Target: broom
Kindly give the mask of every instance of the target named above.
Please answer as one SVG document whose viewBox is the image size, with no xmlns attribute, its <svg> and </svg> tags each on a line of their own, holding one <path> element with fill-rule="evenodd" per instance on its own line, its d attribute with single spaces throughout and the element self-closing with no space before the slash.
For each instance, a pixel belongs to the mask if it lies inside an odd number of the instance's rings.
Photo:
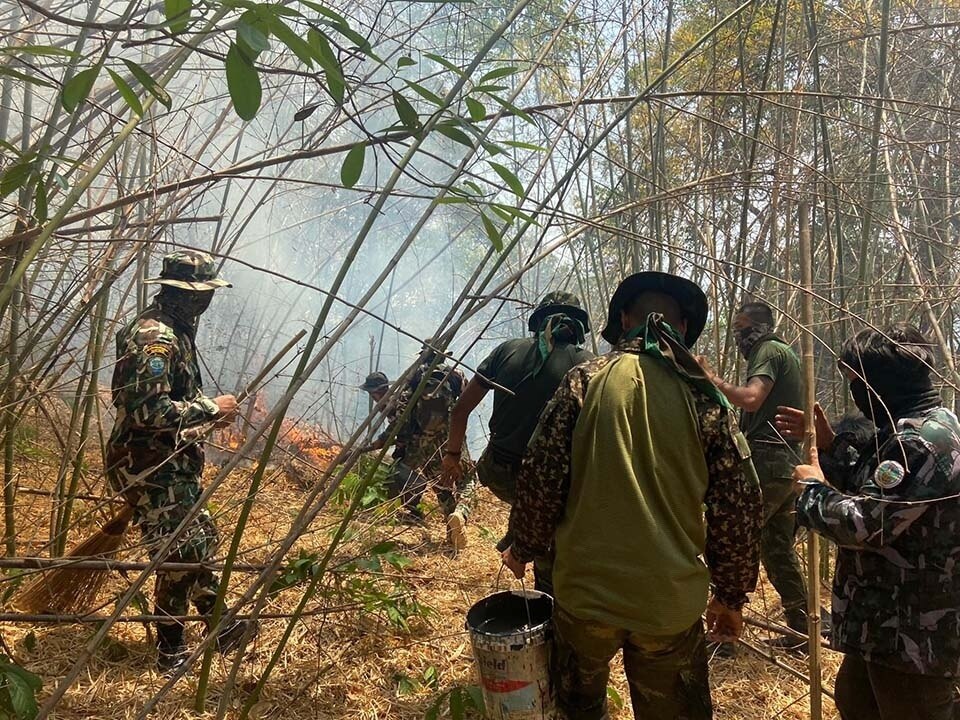
<svg viewBox="0 0 960 720">
<path fill-rule="evenodd" d="M 114 557 L 122 545 L 125 532 L 133 515 L 133 506 L 126 505 L 96 533 L 73 548 L 65 557 L 64 565 L 42 573 L 17 593 L 13 604 L 27 613 L 67 615 L 84 613 L 93 604 L 109 573 L 109 568 L 95 569 L 77 569 L 70 566 L 69 559 L 109 559 Z M 302 330 L 287 343 L 248 385 L 238 397 L 238 404 L 248 397 L 294 345 L 306 334 Z"/>
</svg>

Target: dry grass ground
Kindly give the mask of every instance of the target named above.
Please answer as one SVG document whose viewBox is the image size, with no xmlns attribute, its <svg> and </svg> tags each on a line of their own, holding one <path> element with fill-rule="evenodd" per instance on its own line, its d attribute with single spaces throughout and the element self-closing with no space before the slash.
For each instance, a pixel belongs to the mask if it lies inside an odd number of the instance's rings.
<svg viewBox="0 0 960 720">
<path fill-rule="evenodd" d="M 335 718 L 419 720 L 443 689 L 474 682 L 469 639 L 463 628 L 465 611 L 493 588 L 499 563 L 493 545 L 505 521 L 505 512 L 491 495 L 481 490 L 478 513 L 468 529 L 469 548 L 455 558 L 443 547 L 444 531 L 434 513 L 423 528 L 400 527 L 376 515 L 362 516 L 339 561 L 346 561 L 381 541 L 396 542 L 395 553 L 410 560 L 402 569 L 385 563 L 382 575 L 361 570 L 341 577 L 338 588 L 311 602 L 307 610 L 317 612 L 349 602 L 351 607 L 301 619 L 253 715 L 260 718 Z M 57 710 L 56 718 L 134 718 L 163 681 L 153 670 L 154 652 L 144 624 L 118 624 Z M 718 718 L 753 720 L 808 718 L 806 684 L 742 648 L 737 658 L 711 660 L 712 685 Z M 45 695 L 72 666 L 93 629 L 90 625 L 39 625 L 5 624 L 0 631 L 19 662 L 43 678 Z M 268 548 L 282 536 L 302 502 L 303 491 L 279 475 L 267 481 L 257 502 L 249 531 L 243 537 L 242 562 L 255 563 L 264 558 Z M 208 713 L 192 711 L 197 674 L 188 674 L 161 703 L 153 718 L 211 717 L 229 666 L 219 658 L 215 664 Z M 287 620 L 266 620 L 242 667 L 235 701 L 239 706 L 262 673 Z M 48 527 L 49 503 L 45 497 L 20 495 L 20 554 L 41 554 Z M 388 620 L 383 604 L 344 590 L 354 576 L 418 602 L 423 611 L 407 617 L 408 629 L 399 628 Z M 223 534 L 229 533 L 249 479 L 249 471 L 236 471 L 216 497 L 215 510 Z M 299 550 L 323 551 L 341 510 L 332 507 L 299 542 Z M 42 489 L 50 475 L 52 458 L 40 454 L 25 462 L 21 485 Z M 751 605 L 753 612 L 777 618 L 775 596 L 764 587 Z M 289 612 L 301 596 L 297 588 L 286 590 L 270 602 L 269 613 Z M 838 662 L 837 655 L 826 652 L 824 677 L 829 688 Z M 611 681 L 622 698 L 629 698 L 618 663 Z M 125 579 L 115 575 L 102 598 L 124 589 Z M 804 659 L 781 654 L 784 662 L 805 673 Z M 93 518 L 71 535 L 71 544 L 96 524 Z M 748 628 L 746 638 L 759 645 L 767 634 Z M 135 546 L 124 552 L 124 559 L 143 559 L 144 553 Z M 629 707 L 613 712 L 614 719 L 630 718 Z M 250 576 L 237 576 L 235 587 L 245 589 Z M 825 700 L 827 718 L 835 717 L 832 702 Z M 188 633 L 195 638 L 201 629 L 194 623 Z M 136 543 L 135 530 L 128 537 Z"/>
</svg>

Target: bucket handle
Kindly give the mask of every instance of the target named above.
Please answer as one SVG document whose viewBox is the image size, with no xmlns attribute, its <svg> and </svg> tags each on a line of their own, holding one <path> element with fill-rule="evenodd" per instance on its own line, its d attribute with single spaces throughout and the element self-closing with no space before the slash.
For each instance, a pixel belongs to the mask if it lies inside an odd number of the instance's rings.
<svg viewBox="0 0 960 720">
<path fill-rule="evenodd" d="M 533 628 L 532 615 L 530 610 L 529 599 L 525 586 L 524 578 L 519 579 L 520 584 L 528 621 L 528 627 Z M 500 581 L 504 570 L 507 566 L 503 562 L 500 567 L 496 578 L 495 591 L 500 591 Z"/>
</svg>

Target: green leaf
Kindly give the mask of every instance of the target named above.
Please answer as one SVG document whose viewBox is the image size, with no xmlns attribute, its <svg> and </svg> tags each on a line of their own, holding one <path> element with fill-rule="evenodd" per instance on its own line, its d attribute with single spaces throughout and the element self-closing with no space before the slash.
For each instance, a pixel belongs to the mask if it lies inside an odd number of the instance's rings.
<svg viewBox="0 0 960 720">
<path fill-rule="evenodd" d="M 501 234 L 491 219 L 485 214 L 482 211 L 480 214 L 484 227 L 486 233 L 491 243 L 498 252 L 502 252 L 503 248 L 503 239 Z"/>
<path fill-rule="evenodd" d="M 341 169 L 341 182 L 344 187 L 349 188 L 354 187 L 359 180 L 364 166 L 366 146 L 366 143 L 360 142 L 353 146 L 346 156 Z"/>
<path fill-rule="evenodd" d="M 460 688 L 454 688 L 451 692 L 449 698 L 449 703 L 450 715 L 452 720 L 464 720 L 465 716 L 464 702 Z"/>
<path fill-rule="evenodd" d="M 259 17 L 256 13 L 248 11 L 242 15 L 237 27 L 237 36 L 238 44 L 241 44 L 244 50 L 249 50 L 251 57 L 255 58 L 259 53 L 270 50 L 271 47 L 267 33 L 258 26 L 259 22 Z"/>
<path fill-rule="evenodd" d="M 501 164 L 491 161 L 487 162 L 507 185 L 514 194 L 521 198 L 524 196 L 525 192 L 522 184 L 515 174 L 510 170 Z"/>
<path fill-rule="evenodd" d="M 37 182 L 35 194 L 34 212 L 34 216 L 40 224 L 45 223 L 49 216 L 47 195 L 45 183 L 41 179 Z M 35 644 L 35 637 L 33 643 Z"/>
<path fill-rule="evenodd" d="M 59 47 L 42 45 L 25 45 L 21 46 L 0 48 L 0 53 L 14 56 L 23 54 L 37 56 L 57 56 L 73 58 L 77 57 L 77 53 Z"/>
<path fill-rule="evenodd" d="M 418 83 L 410 81 L 406 81 L 407 86 L 412 90 L 430 102 L 438 106 L 443 106 L 444 102 L 440 97 L 428 90 Z"/>
<path fill-rule="evenodd" d="M 272 17 L 268 21 L 268 25 L 272 34 L 292 51 L 308 68 L 312 69 L 315 56 L 314 50 L 309 43 L 301 38 L 287 25 L 280 18 Z"/>
<path fill-rule="evenodd" d="M 618 710 L 624 708 L 624 701 L 616 689 L 612 686 L 607 686 L 606 694 L 611 704 Z"/>
<path fill-rule="evenodd" d="M 424 671 L 423 676 L 424 683 L 429 687 L 434 688 L 436 687 L 439 681 L 438 673 L 435 666 L 431 665 Z"/>
<path fill-rule="evenodd" d="M 79 72 L 70 79 L 63 87 L 61 94 L 61 103 L 65 110 L 72 112 L 84 101 L 89 94 L 96 80 L 99 69 L 98 67 L 93 67 Z"/>
<path fill-rule="evenodd" d="M 131 87 L 122 77 L 112 70 L 108 69 L 108 72 L 113 80 L 120 94 L 126 103 L 134 112 L 138 116 L 142 117 L 144 113 L 142 105 L 137 95 Z"/>
<path fill-rule="evenodd" d="M 487 113 L 485 106 L 474 98 L 467 97 L 465 100 L 471 119 L 476 122 L 482 121 L 486 117 Z"/>
<path fill-rule="evenodd" d="M 442 695 L 429 707 L 424 716 L 424 720 L 437 720 L 443 703 L 447 696 L 446 693 Z"/>
<path fill-rule="evenodd" d="M 343 16 L 332 9 L 309 0 L 299 0 L 300 3 L 308 7 L 332 20 L 337 24 L 346 26 L 348 24 L 344 16 Z"/>
<path fill-rule="evenodd" d="M 459 75 L 463 74 L 463 70 L 450 61 L 434 53 L 424 53 L 425 56 L 449 70 Z"/>
<path fill-rule="evenodd" d="M 312 103 L 299 109 L 294 116 L 294 121 L 301 122 L 309 117 L 320 107 L 320 103 Z"/>
<path fill-rule="evenodd" d="M 36 717 L 38 710 L 36 698 L 36 693 L 42 686 L 42 682 L 39 677 L 12 663 L 4 662 L 2 666 L 2 672 L 16 717 L 20 720 L 31 720 Z"/>
<path fill-rule="evenodd" d="M 0 66 L 0 76 L 6 76 L 43 87 L 53 88 L 54 84 L 12 69 L 4 66 Z"/>
<path fill-rule="evenodd" d="M 164 11 L 167 22 L 172 33 L 177 34 L 182 33 L 188 26 L 190 19 L 190 15 L 193 4 L 193 0 L 164 0 Z"/>
<path fill-rule="evenodd" d="M 520 69 L 515 66 L 508 66 L 495 69 L 487 73 L 480 78 L 477 84 L 483 84 L 491 80 L 492 80 L 508 76 L 516 73 Z"/>
<path fill-rule="evenodd" d="M 416 130 L 422 126 L 418 115 L 411 103 L 398 92 L 394 91 L 392 95 L 394 106 L 400 120 L 404 126 L 411 130 Z"/>
<path fill-rule="evenodd" d="M 503 144 L 511 147 L 539 152 L 546 152 L 546 148 L 542 146 L 524 142 L 512 140 L 503 140 Z"/>
<path fill-rule="evenodd" d="M 247 59 L 235 44 L 231 43 L 226 58 L 226 74 L 229 92 L 237 115 L 248 122 L 255 117 L 260 107 L 262 96 L 262 89 L 258 73 L 251 62 Z"/>
<path fill-rule="evenodd" d="M 343 77 L 342 68 L 325 35 L 316 28 L 311 27 L 308 31 L 308 43 L 311 47 L 318 62 L 324 70 L 329 91 L 338 105 L 342 104 L 345 92 L 345 82 Z"/>
<path fill-rule="evenodd" d="M 527 113 L 508 101 L 495 95 L 488 93 L 493 99 L 508 111 L 514 115 L 522 119 L 529 124 L 535 124 L 533 118 Z"/>
<path fill-rule="evenodd" d="M 31 653 L 35 651 L 37 647 L 37 642 L 35 633 L 31 630 L 24 638 L 24 646 L 27 651 Z"/>
<path fill-rule="evenodd" d="M 123 58 L 123 61 L 132 74 L 140 84 L 145 89 L 159 102 L 164 105 L 167 109 L 171 109 L 172 100 L 169 94 L 143 67 L 132 61 Z"/>
<path fill-rule="evenodd" d="M 34 171 L 34 160 L 32 155 L 7 168 L 0 178 L 0 198 L 6 197 L 7 195 L 23 186 L 28 180 Z"/>
<path fill-rule="evenodd" d="M 473 140 L 461 130 L 455 127 L 448 125 L 437 125 L 436 130 L 443 135 L 469 148 L 473 149 Z"/>
<path fill-rule="evenodd" d="M 482 714 L 485 714 L 485 705 L 481 688 L 475 685 L 466 686 L 466 692 L 472 708 Z"/>
<path fill-rule="evenodd" d="M 410 57 L 404 55 L 397 59 L 396 65 L 397 69 L 411 66 L 416 65 L 416 61 L 415 61 Z"/>
</svg>

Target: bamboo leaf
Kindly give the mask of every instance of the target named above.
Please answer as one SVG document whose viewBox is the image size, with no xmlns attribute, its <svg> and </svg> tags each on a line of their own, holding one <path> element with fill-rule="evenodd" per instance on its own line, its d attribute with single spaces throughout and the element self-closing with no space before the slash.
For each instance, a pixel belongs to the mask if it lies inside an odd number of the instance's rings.
<svg viewBox="0 0 960 720">
<path fill-rule="evenodd" d="M 122 77 L 112 70 L 108 69 L 110 75 L 121 96 L 129 107 L 138 116 L 142 117 L 144 112 L 142 104 L 134 91 L 128 83 Z"/>
<path fill-rule="evenodd" d="M 45 184 L 42 179 L 37 182 L 35 193 L 34 216 L 41 225 L 46 222 L 49 216 L 47 193 Z"/>
<path fill-rule="evenodd" d="M 460 688 L 454 688 L 451 692 L 449 698 L 449 706 L 451 718 L 453 720 L 464 720 L 465 716 L 465 712 L 463 699 Z"/>
<path fill-rule="evenodd" d="M 123 61 L 132 74 L 140 84 L 145 89 L 159 102 L 164 105 L 167 109 L 171 109 L 172 100 L 169 94 L 143 67 L 132 61 L 123 58 Z"/>
<path fill-rule="evenodd" d="M 508 66 L 495 69 L 487 73 L 480 78 L 477 84 L 483 84 L 490 81 L 515 74 L 520 69 L 515 66 Z"/>
<path fill-rule="evenodd" d="M 238 44 L 242 44 L 243 48 L 250 51 L 250 56 L 255 58 L 259 53 L 270 50 L 270 43 L 267 33 L 259 26 L 259 17 L 256 13 L 248 11 L 241 17 L 237 27 L 237 36 Z"/>
<path fill-rule="evenodd" d="M 517 176 L 509 169 L 503 165 L 492 161 L 488 161 L 489 164 L 517 197 L 522 198 L 525 194 L 523 186 Z"/>
<path fill-rule="evenodd" d="M 301 108 L 294 114 L 294 121 L 300 122 L 310 117 L 320 107 L 320 103 L 312 103 Z"/>
<path fill-rule="evenodd" d="M 308 42 L 314 52 L 314 56 L 324 71 L 329 91 L 338 105 L 342 104 L 345 92 L 345 83 L 341 66 L 338 58 L 332 49 L 326 36 L 316 28 L 311 27 L 308 31 Z"/>
<path fill-rule="evenodd" d="M 416 61 L 414 61 L 411 57 L 407 56 L 402 56 L 396 61 L 396 65 L 397 69 L 411 66 L 416 65 Z"/>
<path fill-rule="evenodd" d="M 34 171 L 34 159 L 31 154 L 24 159 L 17 163 L 7 168 L 0 178 L 0 198 L 6 197 L 7 195 L 23 186 Z"/>
<path fill-rule="evenodd" d="M 399 118 L 405 127 L 411 130 L 415 130 L 421 127 L 421 125 L 418 114 L 412 104 L 398 92 L 394 90 L 393 95 L 393 102 Z"/>
<path fill-rule="evenodd" d="M 93 67 L 79 72 L 70 79 L 63 87 L 61 94 L 61 103 L 65 110 L 72 112 L 84 101 L 91 91 L 97 77 L 99 68 Z"/>
<path fill-rule="evenodd" d="M 459 75 L 463 74 L 463 70 L 453 63 L 439 55 L 434 53 L 424 53 L 425 56 L 449 70 Z"/>
<path fill-rule="evenodd" d="M 487 113 L 485 106 L 474 98 L 467 97 L 465 100 L 471 119 L 476 122 L 482 121 L 486 117 Z"/>
<path fill-rule="evenodd" d="M 482 220 L 483 225 L 488 238 L 498 253 L 503 251 L 503 240 L 500 232 L 494 223 L 486 214 L 481 211 L 480 215 Z"/>
<path fill-rule="evenodd" d="M 272 17 L 268 21 L 268 25 L 272 34 L 292 51 L 308 68 L 312 69 L 315 55 L 314 51 L 310 44 L 301 38 L 287 25 L 280 18 Z"/>
<path fill-rule="evenodd" d="M 336 23 L 344 26 L 348 25 L 347 21 L 344 16 L 343 16 L 332 9 L 315 2 L 311 2 L 310 0 L 299 0 L 300 3 L 308 7 L 332 20 Z"/>
<path fill-rule="evenodd" d="M 503 140 L 503 144 L 511 147 L 539 152 L 546 152 L 546 148 L 542 146 L 524 142 L 512 140 Z"/>
<path fill-rule="evenodd" d="M 444 102 L 441 98 L 418 83 L 411 81 L 406 81 L 407 86 L 422 97 L 432 103 L 438 106 L 443 106 Z"/>
<path fill-rule="evenodd" d="M 43 87 L 52 88 L 54 84 L 12 69 L 4 66 L 0 66 L 0 76 L 6 76 Z"/>
<path fill-rule="evenodd" d="M 474 146 L 472 139 L 468 135 L 458 128 L 447 125 L 436 125 L 436 131 L 452 140 L 472 149 Z"/>
<path fill-rule="evenodd" d="M 485 714 L 485 703 L 484 703 L 482 690 L 477 685 L 471 685 L 466 687 L 466 692 L 472 706 L 472 709 L 476 710 L 482 714 Z"/>
<path fill-rule="evenodd" d="M 42 45 L 25 45 L 21 46 L 0 48 L 0 53 L 14 56 L 23 54 L 37 56 L 58 56 L 72 58 L 77 57 L 77 53 L 59 47 Z"/>
<path fill-rule="evenodd" d="M 366 143 L 360 142 L 353 146 L 346 157 L 341 168 L 341 182 L 344 187 L 349 188 L 354 187 L 359 180 L 364 166 L 366 146 Z"/>
<path fill-rule="evenodd" d="M 248 121 L 255 117 L 260 107 L 262 96 L 262 89 L 258 73 L 251 62 L 245 57 L 236 44 L 231 43 L 226 58 L 226 74 L 229 92 L 237 115 Z"/>
<path fill-rule="evenodd" d="M 188 26 L 190 19 L 190 15 L 193 4 L 193 0 L 164 0 L 164 12 L 167 23 L 172 33 L 177 34 L 182 33 Z"/>
<path fill-rule="evenodd" d="M 494 94 L 488 93 L 490 97 L 502 106 L 509 112 L 530 124 L 535 124 L 533 118 L 527 113 L 512 103 Z"/>
</svg>

